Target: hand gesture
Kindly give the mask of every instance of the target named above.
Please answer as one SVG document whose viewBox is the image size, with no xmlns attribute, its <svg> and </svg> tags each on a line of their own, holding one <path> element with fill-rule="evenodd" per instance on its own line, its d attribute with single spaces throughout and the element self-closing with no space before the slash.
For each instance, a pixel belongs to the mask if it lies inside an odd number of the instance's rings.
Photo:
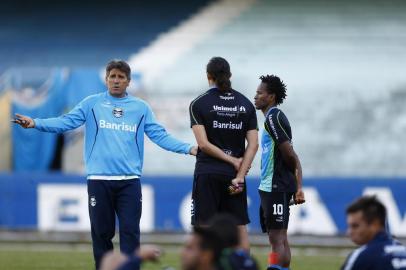
<svg viewBox="0 0 406 270">
<path fill-rule="evenodd" d="M 24 128 L 33 128 L 35 125 L 35 123 L 33 119 L 27 116 L 22 115 L 18 114 L 15 114 L 15 118 L 11 120 L 14 123 L 18 124 Z"/>
</svg>

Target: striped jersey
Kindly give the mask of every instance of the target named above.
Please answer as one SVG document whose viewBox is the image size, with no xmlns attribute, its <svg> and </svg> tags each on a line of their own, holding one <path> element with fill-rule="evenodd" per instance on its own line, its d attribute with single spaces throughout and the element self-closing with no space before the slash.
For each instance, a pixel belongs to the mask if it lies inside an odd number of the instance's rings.
<svg viewBox="0 0 406 270">
<path fill-rule="evenodd" d="M 288 120 L 284 113 L 276 107 L 271 107 L 265 116 L 264 129 L 262 132 L 261 145 L 262 150 L 261 163 L 261 179 L 259 189 L 266 192 L 296 192 L 296 183 L 294 175 L 290 170 L 284 161 L 281 153 L 278 147 L 281 144 L 287 141 L 291 144 L 292 138 L 291 128 Z"/>
</svg>

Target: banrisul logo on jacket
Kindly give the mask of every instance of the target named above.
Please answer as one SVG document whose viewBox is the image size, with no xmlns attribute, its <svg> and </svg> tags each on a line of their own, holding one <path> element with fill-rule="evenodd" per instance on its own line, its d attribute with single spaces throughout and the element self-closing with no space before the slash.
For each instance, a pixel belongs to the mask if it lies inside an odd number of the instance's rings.
<svg viewBox="0 0 406 270">
<path fill-rule="evenodd" d="M 99 123 L 99 127 L 103 129 L 110 129 L 119 131 L 123 131 L 136 132 L 137 130 L 137 125 L 129 125 L 124 122 L 120 123 L 111 123 L 104 120 L 100 120 Z"/>
<path fill-rule="evenodd" d="M 119 118 L 123 116 L 123 109 L 121 108 L 114 108 L 113 111 L 113 115 L 117 118 Z"/>
</svg>

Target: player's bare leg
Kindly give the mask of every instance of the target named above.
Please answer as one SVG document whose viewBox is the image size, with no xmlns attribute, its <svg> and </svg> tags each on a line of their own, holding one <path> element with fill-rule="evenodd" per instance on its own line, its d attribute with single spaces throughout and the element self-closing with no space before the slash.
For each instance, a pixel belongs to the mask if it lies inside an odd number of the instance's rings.
<svg viewBox="0 0 406 270">
<path fill-rule="evenodd" d="M 250 247 L 246 225 L 242 225 L 238 226 L 240 241 L 239 247 L 242 249 L 246 250 L 248 252 L 250 251 Z"/>
<path fill-rule="evenodd" d="M 285 246 L 286 258 L 287 264 L 286 264 L 282 266 L 288 268 L 290 266 L 291 258 L 291 251 L 287 236 L 287 230 L 285 230 L 286 235 L 285 238 L 285 242 L 284 240 Z"/>
<path fill-rule="evenodd" d="M 287 232 L 286 228 L 281 230 L 270 230 L 269 233 L 269 241 L 271 245 L 271 252 L 269 260 L 269 266 L 276 265 L 280 267 L 289 267 L 290 263 L 290 256 L 291 258 L 289 245 L 287 243 Z M 269 268 L 267 269 L 271 269 L 273 268 Z"/>
</svg>

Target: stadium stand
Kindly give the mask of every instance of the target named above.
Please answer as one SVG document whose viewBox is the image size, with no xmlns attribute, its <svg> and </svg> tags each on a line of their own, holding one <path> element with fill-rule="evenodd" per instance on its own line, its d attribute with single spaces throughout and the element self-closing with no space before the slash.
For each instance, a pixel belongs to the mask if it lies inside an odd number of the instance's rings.
<svg viewBox="0 0 406 270">
<path fill-rule="evenodd" d="M 233 69 L 233 85 L 247 95 L 253 97 L 259 74 L 275 73 L 281 76 L 288 85 L 288 100 L 283 106 L 294 127 L 294 142 L 303 162 L 306 175 L 366 176 L 370 175 L 403 176 L 406 172 L 402 162 L 402 154 L 406 149 L 402 139 L 406 129 L 405 106 L 404 108 L 406 82 L 404 76 L 406 25 L 404 18 L 406 6 L 402 1 L 351 1 L 329 2 L 314 0 L 303 3 L 299 1 L 192 1 L 181 1 L 175 6 L 162 1 L 142 2 L 125 1 L 120 5 L 114 5 L 114 16 L 109 16 L 113 10 L 111 1 L 97 2 L 97 13 L 91 11 L 96 2 L 85 2 L 80 7 L 69 1 L 57 2 L 44 0 L 33 3 L 29 1 L 5 2 L 2 6 L 0 20 L 1 39 L 0 48 L 0 72 L 11 65 L 19 67 L 35 65 L 101 68 L 109 58 L 127 58 L 138 73 L 140 81 L 138 94 L 150 102 L 159 119 L 175 135 L 184 140 L 192 141 L 187 110 L 190 100 L 207 87 L 204 72 L 205 63 L 212 55 L 221 55 L 229 60 Z M 188 174 L 193 171 L 193 161 L 186 159 L 175 160 L 147 142 L 145 172 L 149 174 L 166 174 L 168 165 L 173 168 L 173 173 Z M 146 12 L 158 6 L 161 12 Z M 259 164 L 257 159 L 252 171 L 257 171 Z"/>
<path fill-rule="evenodd" d="M 1 35 L 0 52 L 0 72 L 8 67 L 31 66 L 93 67 L 98 68 L 104 66 L 107 61 L 113 58 L 127 59 L 129 55 L 136 52 L 141 48 L 147 45 L 161 33 L 169 30 L 208 2 L 207 0 L 188 1 L 184 0 L 177 1 L 178 5 L 174 5 L 170 2 L 157 0 L 147 1 L 122 1 L 118 2 L 110 0 L 94 1 L 81 1 L 79 5 L 76 1 L 58 1 L 46 0 L 34 1 L 18 0 L 20 1 L 2 1 L 0 8 L 0 31 Z"/>
<path fill-rule="evenodd" d="M 42 0 L 37 2 L 27 1 L 5 1 L 0 6 L 0 56 L 2 60 L 0 64 L 0 90 L 5 93 L 11 89 L 13 93 L 13 105 L 3 117 L 8 119 L 13 112 L 24 112 L 35 117 L 56 116 L 71 108 L 84 97 L 90 94 L 105 90 L 98 72 L 110 59 L 117 58 L 127 59 L 133 53 L 146 46 L 161 33 L 166 32 L 210 1 L 178 1 L 176 6 L 166 1 L 120 1 L 119 4 L 113 1 L 82 1 L 79 6 L 75 1 L 56 1 Z M 10 158 L 10 131 L 13 135 L 12 162 L 2 162 L 2 169 L 41 171 L 61 168 L 61 165 L 55 164 L 59 141 L 63 136 L 58 137 L 54 134 L 41 134 L 8 127 L 2 131 L 3 143 L 8 145 L 1 149 L 6 152 L 2 156 Z M 70 133 L 65 136 L 64 170 L 70 172 L 83 172 L 80 160 L 72 157 L 81 155 L 81 139 L 76 146 L 76 133 Z M 54 67 L 70 68 L 55 86 Z M 45 150 L 37 160 L 30 158 L 45 146 Z M 138 75 L 134 74 L 135 82 Z M 26 139 L 31 138 L 31 143 Z"/>
<path fill-rule="evenodd" d="M 371 175 L 401 176 L 406 174 L 403 157 L 406 147 L 403 137 L 406 131 L 405 105 L 406 95 L 405 67 L 406 53 L 404 49 L 406 40 L 406 6 L 403 1 L 328 1 L 273 1 L 253 1 L 251 6 L 177 59 L 164 72 L 157 76 L 165 79 L 150 80 L 144 86 L 148 91 L 147 96 L 152 101 L 165 99 L 164 106 L 156 106 L 156 112 L 163 120 L 170 106 L 171 115 L 177 119 L 177 135 L 183 135 L 188 126 L 187 103 L 206 88 L 205 65 L 211 56 L 220 55 L 229 60 L 232 68 L 234 86 L 248 96 L 253 97 L 261 74 L 270 73 L 278 74 L 288 84 L 288 98 L 283 107 L 292 123 L 295 147 L 301 156 L 306 175 L 366 176 Z M 149 156 L 155 158 L 159 150 L 148 148 L 146 164 L 150 164 Z M 258 171 L 259 164 L 257 159 L 252 171 Z M 154 172 L 162 172 L 166 169 L 154 167 Z M 163 159 L 168 159 L 166 155 L 159 155 Z M 183 37 L 184 43 L 188 42 L 187 37 Z M 163 123 L 171 125 L 171 120 Z"/>
</svg>

